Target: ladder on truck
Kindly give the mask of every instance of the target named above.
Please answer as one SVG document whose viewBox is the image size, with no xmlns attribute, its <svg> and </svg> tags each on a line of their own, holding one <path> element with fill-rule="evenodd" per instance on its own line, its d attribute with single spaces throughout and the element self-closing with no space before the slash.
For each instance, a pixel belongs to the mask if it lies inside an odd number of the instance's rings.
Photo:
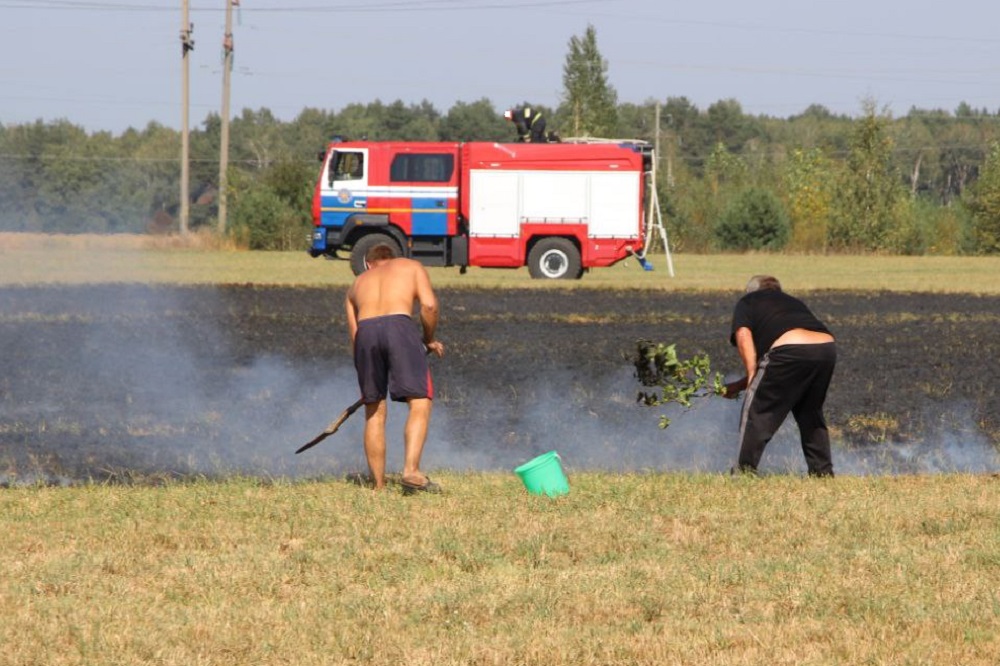
<svg viewBox="0 0 1000 666">
<path fill-rule="evenodd" d="M 652 154 L 650 171 L 646 172 L 648 190 L 651 194 L 649 198 L 649 210 L 647 216 L 647 231 L 645 245 L 643 251 L 643 257 L 647 256 L 653 240 L 655 231 L 662 241 L 670 277 L 675 276 L 667 234 L 663 222 L 662 215 L 658 199 L 658 192 L 656 174 L 656 155 Z M 642 266 L 646 269 L 646 262 Z"/>
<path fill-rule="evenodd" d="M 562 139 L 561 143 L 609 143 L 632 146 L 640 151 L 644 156 L 648 156 L 649 169 L 643 174 L 646 179 L 647 190 L 650 194 L 647 215 L 647 230 L 645 243 L 641 253 L 634 253 L 637 259 L 644 270 L 649 271 L 653 270 L 653 266 L 646 260 L 654 238 L 658 237 L 662 242 L 669 274 L 673 278 L 675 274 L 668 239 L 658 199 L 656 172 L 657 157 L 652 146 L 648 141 L 635 139 L 609 139 L 589 137 L 575 137 Z"/>
</svg>

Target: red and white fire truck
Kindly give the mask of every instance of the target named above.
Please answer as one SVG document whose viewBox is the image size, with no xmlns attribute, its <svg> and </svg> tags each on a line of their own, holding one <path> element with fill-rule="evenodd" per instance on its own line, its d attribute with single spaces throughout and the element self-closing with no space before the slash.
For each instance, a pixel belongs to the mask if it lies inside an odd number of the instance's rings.
<svg viewBox="0 0 1000 666">
<path fill-rule="evenodd" d="M 403 255 L 430 266 L 528 267 L 532 278 L 579 278 L 585 269 L 612 265 L 634 253 L 641 260 L 645 239 L 644 199 L 651 156 L 648 145 L 640 142 L 562 143 L 539 144 L 337 141 L 329 143 L 313 198 L 314 229 L 310 255 L 338 257 L 338 251 L 348 252 L 354 274 L 362 272 L 365 252 L 376 243 L 389 242 Z"/>
</svg>

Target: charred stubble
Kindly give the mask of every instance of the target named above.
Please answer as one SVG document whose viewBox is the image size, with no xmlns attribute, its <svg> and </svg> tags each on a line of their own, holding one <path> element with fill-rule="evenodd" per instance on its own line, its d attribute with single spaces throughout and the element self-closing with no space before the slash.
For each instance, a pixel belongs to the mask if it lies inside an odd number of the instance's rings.
<svg viewBox="0 0 1000 666">
<path fill-rule="evenodd" d="M 313 474 L 359 463 L 358 419 L 316 450 L 326 453 L 298 463 L 291 452 L 355 399 L 339 290 L 255 286 L 153 287 L 125 286 L 20 287 L 0 289 L 0 458 L 9 478 L 120 479 L 130 474 L 178 476 L 235 472 L 270 475 Z M 448 345 L 448 357 L 434 364 L 436 414 L 428 451 L 438 465 L 465 468 L 505 468 L 571 440 L 596 439 L 575 461 L 582 467 L 657 467 L 656 456 L 626 451 L 636 440 L 657 447 L 656 413 L 636 405 L 629 357 L 638 339 L 674 342 L 686 353 L 706 351 L 719 371 L 738 372 L 738 358 L 726 341 L 734 294 L 549 289 L 521 290 L 440 290 L 442 317 L 439 334 Z M 822 292 L 801 295 L 837 335 L 840 358 L 826 413 L 838 447 L 918 442 L 944 427 L 996 444 L 1000 439 L 1000 404 L 992 378 L 1000 371 L 1000 341 L 995 334 L 1000 313 L 1000 296 Z M 683 468 L 683 461 L 673 457 L 667 466 Z M 333 451 L 352 453 L 334 461 Z"/>
</svg>

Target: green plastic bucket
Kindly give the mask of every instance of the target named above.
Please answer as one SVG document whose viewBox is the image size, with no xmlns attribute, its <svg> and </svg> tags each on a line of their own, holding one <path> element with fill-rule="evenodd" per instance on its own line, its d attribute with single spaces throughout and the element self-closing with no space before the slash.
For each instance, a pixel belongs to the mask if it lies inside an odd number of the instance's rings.
<svg viewBox="0 0 1000 666">
<path fill-rule="evenodd" d="M 569 493 L 569 484 L 560 462 L 561 458 L 556 451 L 549 451 L 517 467 L 514 471 L 520 478 L 529 493 L 537 495 L 546 495 L 552 498 Z"/>
</svg>

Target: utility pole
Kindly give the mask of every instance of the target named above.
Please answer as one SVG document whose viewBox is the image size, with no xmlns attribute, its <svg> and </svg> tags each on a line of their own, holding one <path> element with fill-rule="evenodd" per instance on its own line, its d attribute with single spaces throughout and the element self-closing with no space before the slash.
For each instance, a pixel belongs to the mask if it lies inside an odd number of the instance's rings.
<svg viewBox="0 0 1000 666">
<path fill-rule="evenodd" d="M 661 128 L 660 124 L 661 110 L 661 102 L 657 100 L 655 108 L 655 116 L 654 125 L 655 129 L 654 148 L 655 157 L 658 167 L 660 159 L 660 142 Z M 658 173 L 660 169 L 656 168 L 656 172 Z"/>
<path fill-rule="evenodd" d="M 189 0 L 182 0 L 182 14 L 180 36 L 182 47 L 182 129 L 180 203 L 180 217 L 179 221 L 180 233 L 184 235 L 188 234 L 190 214 L 189 163 L 189 54 L 194 48 L 194 41 L 192 37 L 193 25 L 189 21 Z"/>
<path fill-rule="evenodd" d="M 669 147 L 667 154 L 667 186 L 673 188 L 675 184 L 673 171 L 674 153 L 677 142 L 677 136 L 672 126 L 673 118 L 671 114 L 668 114 L 667 119 L 668 123 L 671 127 L 670 133 L 668 137 Z"/>
<path fill-rule="evenodd" d="M 223 42 L 223 85 L 221 115 L 221 131 L 220 164 L 218 203 L 218 232 L 220 236 L 225 233 L 227 224 L 227 178 L 229 147 L 230 99 L 231 76 L 234 47 L 232 29 L 232 7 L 239 4 L 239 0 L 226 0 L 225 32 Z"/>
</svg>

